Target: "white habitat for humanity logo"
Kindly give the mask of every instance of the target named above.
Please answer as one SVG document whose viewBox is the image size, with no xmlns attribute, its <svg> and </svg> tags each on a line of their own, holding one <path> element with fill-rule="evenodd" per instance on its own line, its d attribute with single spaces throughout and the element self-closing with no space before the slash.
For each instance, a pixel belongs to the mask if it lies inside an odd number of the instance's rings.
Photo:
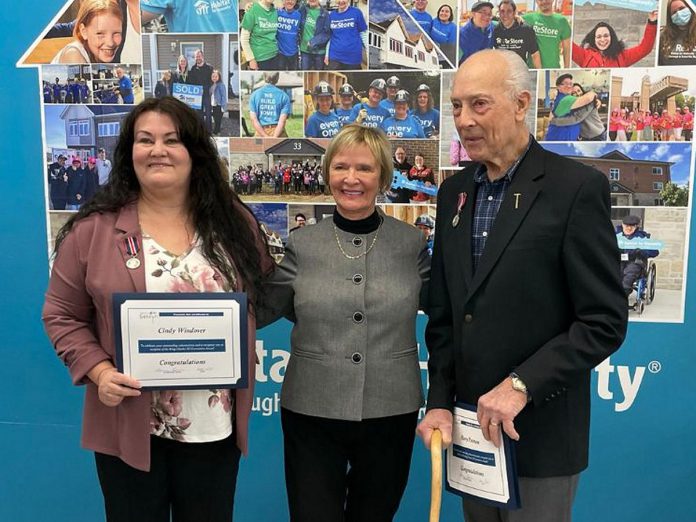
<svg viewBox="0 0 696 522">
<path fill-rule="evenodd" d="M 197 14 L 200 15 L 207 15 L 210 9 L 210 6 L 208 2 L 204 0 L 198 0 L 194 5 Z"/>
</svg>

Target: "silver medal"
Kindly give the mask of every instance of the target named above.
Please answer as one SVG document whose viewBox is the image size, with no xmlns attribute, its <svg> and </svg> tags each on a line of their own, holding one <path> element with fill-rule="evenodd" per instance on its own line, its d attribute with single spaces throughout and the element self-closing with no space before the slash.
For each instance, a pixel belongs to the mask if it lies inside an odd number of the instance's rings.
<svg viewBox="0 0 696 522">
<path fill-rule="evenodd" d="M 126 265 L 128 269 L 134 270 L 140 267 L 140 260 L 136 257 L 131 257 L 126 261 Z"/>
</svg>

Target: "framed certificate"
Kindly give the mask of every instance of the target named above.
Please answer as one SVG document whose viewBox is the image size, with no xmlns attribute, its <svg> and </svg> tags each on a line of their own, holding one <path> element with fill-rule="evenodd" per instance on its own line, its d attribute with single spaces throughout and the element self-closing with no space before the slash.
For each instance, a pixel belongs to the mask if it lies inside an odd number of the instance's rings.
<svg viewBox="0 0 696 522">
<path fill-rule="evenodd" d="M 457 403 L 453 412 L 452 445 L 447 449 L 446 464 L 446 489 L 460 496 L 469 497 L 486 504 L 509 509 L 516 509 L 520 508 L 519 490 L 514 449 L 511 439 L 502 432 L 502 445 L 497 449 L 493 443 L 484 439 L 474 406 L 462 403 Z"/>
<path fill-rule="evenodd" d="M 143 390 L 229 388 L 244 388 L 248 386 L 247 315 L 247 301 L 245 293 L 114 293 L 113 306 L 117 364 L 118 370 L 139 380 Z"/>
</svg>

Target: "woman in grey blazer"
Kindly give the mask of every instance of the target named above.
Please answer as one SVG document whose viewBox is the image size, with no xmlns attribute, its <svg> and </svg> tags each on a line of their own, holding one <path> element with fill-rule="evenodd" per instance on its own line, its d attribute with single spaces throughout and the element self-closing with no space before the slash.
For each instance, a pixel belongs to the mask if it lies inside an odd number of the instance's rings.
<svg viewBox="0 0 696 522">
<path fill-rule="evenodd" d="M 430 262 L 424 237 L 418 229 L 381 213 L 375 206 L 375 196 L 391 184 L 393 170 L 389 143 L 382 131 L 351 124 L 340 131 L 327 148 L 323 170 L 337 205 L 333 217 L 290 233 L 284 257 L 269 288 L 268 300 L 276 318 L 283 314 L 295 323 L 291 334 L 291 353 L 281 393 L 281 418 L 284 436 L 286 483 L 291 522 L 392 521 L 407 482 L 418 411 L 423 401 L 415 326 L 420 297 L 426 291 Z"/>
</svg>

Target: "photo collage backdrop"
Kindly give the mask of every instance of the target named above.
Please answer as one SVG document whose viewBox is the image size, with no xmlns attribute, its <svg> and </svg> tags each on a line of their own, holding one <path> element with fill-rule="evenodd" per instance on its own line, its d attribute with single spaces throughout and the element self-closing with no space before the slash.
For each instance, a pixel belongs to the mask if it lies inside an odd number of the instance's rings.
<svg viewBox="0 0 696 522">
<path fill-rule="evenodd" d="M 531 134 L 546 148 L 604 172 L 610 182 L 613 220 L 622 254 L 636 249 L 622 240 L 622 222 L 629 214 L 649 236 L 640 246 L 648 253 L 642 303 L 629 296 L 632 321 L 683 322 L 693 164 L 693 117 L 696 94 L 696 66 L 696 47 L 694 6 L 685 0 L 548 0 L 450 3 L 434 0 L 261 0 L 237 4 L 237 0 L 109 0 L 110 12 L 101 15 L 101 36 L 83 21 L 95 0 L 69 1 L 21 60 L 22 65 L 39 65 L 42 94 L 48 251 L 60 226 L 108 180 L 121 121 L 132 107 L 148 97 L 173 95 L 198 111 L 214 135 L 232 187 L 253 210 L 268 236 L 273 255 L 279 262 L 289 233 L 297 226 L 309 226 L 332 215 L 334 203 L 321 165 L 329 142 L 344 124 L 354 122 L 385 129 L 391 141 L 394 160 L 394 182 L 377 200 L 384 212 L 420 228 L 432 243 L 438 186 L 470 161 L 455 131 L 449 99 L 457 65 L 473 53 L 491 46 L 517 52 L 528 62 L 534 103 L 527 120 Z"/>
</svg>

